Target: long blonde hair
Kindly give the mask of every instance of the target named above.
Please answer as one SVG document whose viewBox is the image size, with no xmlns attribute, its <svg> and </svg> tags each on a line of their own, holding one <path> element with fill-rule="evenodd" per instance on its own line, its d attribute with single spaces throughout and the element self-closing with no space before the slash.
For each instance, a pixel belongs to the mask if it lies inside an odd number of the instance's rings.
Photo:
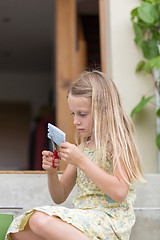
<svg viewBox="0 0 160 240">
<path fill-rule="evenodd" d="M 118 92 L 117 88 L 112 80 L 105 74 L 99 71 L 95 70 L 91 72 L 84 71 L 80 76 L 70 87 L 68 93 L 77 96 L 81 96 L 92 99 L 92 114 L 94 121 L 94 135 L 96 147 L 98 151 L 103 153 L 102 163 L 101 165 L 105 168 L 106 161 L 106 157 L 111 157 L 113 160 L 113 174 L 117 165 L 122 176 L 123 177 L 122 163 L 124 166 L 129 178 L 130 183 L 132 179 L 136 179 L 141 182 L 145 182 L 143 176 L 138 152 L 135 143 L 133 136 L 134 128 L 131 120 L 126 114 L 123 109 L 121 102 L 120 96 Z M 76 144 L 79 140 L 81 144 L 86 144 L 87 139 L 83 138 L 76 132 Z"/>
</svg>

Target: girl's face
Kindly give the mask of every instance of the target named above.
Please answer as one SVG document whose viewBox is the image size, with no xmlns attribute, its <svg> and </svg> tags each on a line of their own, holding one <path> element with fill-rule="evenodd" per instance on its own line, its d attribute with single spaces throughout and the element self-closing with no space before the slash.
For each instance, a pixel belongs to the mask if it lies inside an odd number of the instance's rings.
<svg viewBox="0 0 160 240">
<path fill-rule="evenodd" d="M 73 122 L 79 132 L 81 136 L 86 137 L 88 137 L 92 135 L 93 127 L 94 127 L 93 120 L 91 114 L 91 98 L 88 98 L 76 96 L 69 94 L 68 99 L 68 101 L 69 107 L 73 116 Z"/>
</svg>

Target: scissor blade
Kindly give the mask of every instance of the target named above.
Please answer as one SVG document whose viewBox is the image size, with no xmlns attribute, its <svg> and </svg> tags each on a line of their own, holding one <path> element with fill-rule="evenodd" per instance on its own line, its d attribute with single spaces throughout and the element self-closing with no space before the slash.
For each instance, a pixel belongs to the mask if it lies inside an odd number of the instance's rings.
<svg viewBox="0 0 160 240">
<path fill-rule="evenodd" d="M 53 146 L 53 153 L 56 149 L 56 145 L 53 140 L 51 136 L 52 148 Z"/>
</svg>

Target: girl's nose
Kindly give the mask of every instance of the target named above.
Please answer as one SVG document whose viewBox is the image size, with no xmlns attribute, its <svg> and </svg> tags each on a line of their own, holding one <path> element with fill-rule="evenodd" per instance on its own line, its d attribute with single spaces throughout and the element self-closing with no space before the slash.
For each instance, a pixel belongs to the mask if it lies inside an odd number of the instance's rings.
<svg viewBox="0 0 160 240">
<path fill-rule="evenodd" d="M 75 116 L 74 119 L 74 125 L 76 125 L 80 124 L 80 122 L 78 118 L 78 117 Z"/>
</svg>

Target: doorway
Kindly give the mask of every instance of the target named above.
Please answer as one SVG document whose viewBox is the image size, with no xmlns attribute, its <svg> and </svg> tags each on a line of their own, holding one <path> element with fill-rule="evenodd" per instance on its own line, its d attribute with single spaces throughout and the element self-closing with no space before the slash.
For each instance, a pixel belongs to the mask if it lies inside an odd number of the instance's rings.
<svg viewBox="0 0 160 240">
<path fill-rule="evenodd" d="M 42 129 L 40 124 L 43 124 L 43 130 L 45 129 L 48 119 L 66 132 L 69 141 L 73 141 L 73 130 L 72 120 L 66 104 L 66 92 L 69 85 L 79 74 L 82 70 L 96 68 L 100 69 L 101 62 L 100 57 L 100 41 L 99 37 L 100 33 L 99 24 L 99 0 L 80 0 L 76 1 L 72 0 L 67 0 L 66 11 L 69 11 L 65 13 L 69 23 L 66 20 L 63 22 L 56 21 L 57 13 L 57 2 L 60 7 L 64 8 L 66 0 L 45 0 L 33 0 L 31 3 L 26 0 L 19 1 L 15 0 L 14 3 L 1 2 L 2 20 L 0 24 L 0 52 L 1 56 L 0 61 L 0 104 L 3 105 L 1 113 L 4 116 L 4 106 L 9 103 L 10 107 L 5 108 L 11 108 L 15 109 L 15 113 L 14 117 L 9 116 L 14 132 L 17 128 L 17 124 L 20 117 L 23 122 L 27 121 L 27 134 L 23 131 L 28 140 L 22 141 L 28 151 L 25 155 L 24 160 L 25 164 L 21 166 L 22 157 L 16 156 L 15 164 L 12 162 L 5 167 L 3 163 L 9 158 L 7 154 L 0 157 L 2 169 L 7 170 L 40 170 L 41 159 L 40 155 L 42 150 L 35 139 L 35 133 Z M 59 27 L 68 24 L 66 38 L 59 36 L 56 32 L 57 24 L 62 24 L 57 26 Z M 42 136 L 40 137 L 43 143 L 48 144 L 45 130 Z M 35 158 L 35 145 L 38 144 L 38 151 Z M 26 109 L 21 117 L 18 113 L 23 112 L 19 108 Z M 61 19 L 63 9 L 59 10 Z M 0 135 L 0 144 L 4 141 Z M 63 50 L 63 54 L 57 51 Z M 10 154 L 11 157 L 12 152 L 9 148 Z M 63 165 L 60 170 L 64 169 Z"/>
<path fill-rule="evenodd" d="M 0 13 L 1 15 L 0 28 L 0 102 L 1 110 L 0 115 L 1 121 L 0 148 L 0 170 L 11 170 L 26 170 L 31 169 L 30 152 L 30 143 L 32 134 L 36 128 L 38 119 L 44 116 L 52 114 L 54 110 L 53 93 L 54 89 L 52 84 L 55 80 L 54 65 L 53 59 L 54 51 L 54 0 L 36 0 L 30 1 L 24 0 L 4 1 L 0 0 Z M 17 155 L 17 143 L 19 146 L 19 151 L 23 150 L 23 154 Z M 8 132 L 12 135 L 5 137 Z"/>
</svg>

